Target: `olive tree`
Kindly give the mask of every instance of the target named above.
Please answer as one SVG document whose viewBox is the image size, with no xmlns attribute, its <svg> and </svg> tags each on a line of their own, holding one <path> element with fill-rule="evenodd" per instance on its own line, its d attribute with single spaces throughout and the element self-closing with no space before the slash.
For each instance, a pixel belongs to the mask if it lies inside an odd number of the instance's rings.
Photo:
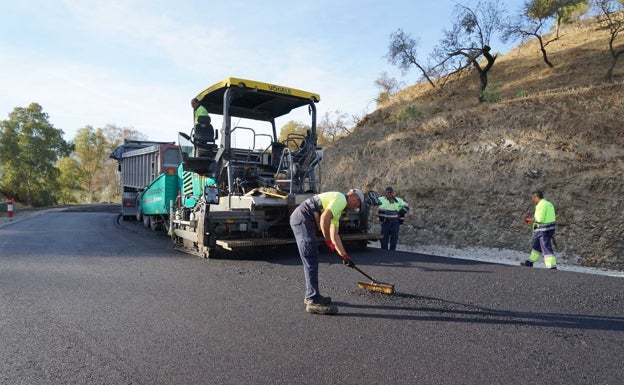
<svg viewBox="0 0 624 385">
<path fill-rule="evenodd" d="M 416 66 L 420 71 L 423 77 L 428 81 L 431 86 L 435 88 L 435 86 L 426 68 L 419 63 L 417 56 L 418 41 L 399 28 L 390 35 L 390 43 L 386 57 L 391 64 L 395 65 L 405 74 L 408 72 L 411 66 Z"/>
<path fill-rule="evenodd" d="M 378 104 L 388 101 L 392 96 L 396 93 L 400 86 L 399 80 L 389 76 L 387 72 L 380 73 L 379 79 L 376 79 L 374 83 L 380 91 L 380 92 L 376 100 Z"/>
<path fill-rule="evenodd" d="M 539 44 L 541 54 L 545 64 L 552 68 L 554 65 L 550 60 L 546 48 L 549 44 L 560 39 L 560 27 L 562 23 L 567 23 L 576 18 L 587 11 L 589 6 L 589 1 L 585 0 L 526 0 L 523 5 L 517 16 L 507 22 L 504 27 L 502 38 L 504 42 L 511 41 L 518 39 L 524 40 L 528 38 L 536 38 Z M 552 25 L 553 20 L 555 24 L 554 32 L 549 33 L 547 28 Z"/>
<path fill-rule="evenodd" d="M 497 56 L 492 54 L 490 42 L 494 34 L 501 32 L 503 28 L 503 21 L 505 14 L 505 9 L 498 0 L 479 2 L 473 7 L 457 4 L 455 8 L 455 21 L 450 29 L 443 29 L 443 38 L 432 54 L 434 59 L 437 63 L 434 67 L 436 73 L 449 77 L 473 67 L 478 74 L 480 82 L 479 97 L 480 102 L 485 101 L 484 92 L 488 84 L 488 73 L 493 66 Z"/>
<path fill-rule="evenodd" d="M 624 42 L 620 41 L 618 38 L 624 29 L 624 1 L 608 0 L 593 0 L 592 2 L 598 13 L 597 18 L 602 28 L 603 28 L 609 31 L 609 50 L 611 57 L 611 61 L 605 78 L 608 82 L 612 81 L 613 71 L 617 63 L 619 58 L 624 52 Z"/>
</svg>

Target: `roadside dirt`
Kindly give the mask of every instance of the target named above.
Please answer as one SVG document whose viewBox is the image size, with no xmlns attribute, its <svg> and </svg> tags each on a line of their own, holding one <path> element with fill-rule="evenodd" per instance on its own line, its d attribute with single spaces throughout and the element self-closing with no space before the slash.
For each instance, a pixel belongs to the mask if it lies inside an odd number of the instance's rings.
<svg viewBox="0 0 624 385">
<path fill-rule="evenodd" d="M 490 77 L 491 84 L 498 83 L 502 102 L 478 104 L 476 96 L 478 81 L 467 76 L 457 79 L 442 90 L 431 90 L 421 83 L 401 91 L 391 101 L 363 119 L 351 135 L 324 147 L 323 190 L 345 190 L 352 187 L 381 191 L 389 185 L 394 187 L 396 195 L 408 201 L 413 208 L 401 229 L 400 242 L 406 246 L 437 245 L 462 248 L 483 247 L 530 252 L 532 232 L 522 219 L 533 213 L 534 207 L 530 200 L 530 192 L 539 188 L 556 207 L 558 223 L 556 239 L 559 259 L 577 265 L 624 270 L 624 216 L 624 131 L 622 121 L 624 106 L 624 70 L 621 62 L 616 71 L 616 83 L 602 82 L 609 56 L 605 49 L 605 32 L 586 24 L 567 29 L 565 38 L 551 46 L 555 69 L 549 69 L 542 64 L 531 42 L 500 58 Z M 414 116 L 405 117 L 405 108 L 410 106 Z M 379 231 L 373 217 L 373 231 Z M 518 90 L 523 90 L 521 98 L 516 96 Z"/>
</svg>

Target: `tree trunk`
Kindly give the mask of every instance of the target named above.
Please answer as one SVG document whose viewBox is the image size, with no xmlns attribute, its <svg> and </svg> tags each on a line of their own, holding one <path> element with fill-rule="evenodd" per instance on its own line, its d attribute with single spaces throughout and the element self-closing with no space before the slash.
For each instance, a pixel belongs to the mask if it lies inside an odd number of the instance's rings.
<svg viewBox="0 0 624 385">
<path fill-rule="evenodd" d="M 487 76 L 487 72 L 483 70 L 482 69 L 479 73 L 480 82 L 479 101 L 480 102 L 484 102 L 485 100 L 484 92 L 487 87 L 488 81 Z"/>
<path fill-rule="evenodd" d="M 416 63 L 416 65 L 421 71 L 423 75 L 432 87 L 432 88 L 436 88 L 435 84 L 433 82 L 428 75 L 427 72 L 420 64 Z"/>
<path fill-rule="evenodd" d="M 483 46 L 482 52 L 483 56 L 487 59 L 487 64 L 483 69 L 477 64 L 476 59 L 472 62 L 479 74 L 480 82 L 479 103 L 485 101 L 484 92 L 487 87 L 488 83 L 488 79 L 487 75 L 489 71 L 492 67 L 496 59 L 496 57 L 490 54 L 491 47 L 487 46 Z"/>
<path fill-rule="evenodd" d="M 542 36 L 536 35 L 538 39 L 540 45 L 540 49 L 542 53 L 543 59 L 544 62 L 551 68 L 555 67 L 554 66 L 549 60 L 547 56 L 547 52 L 545 48 L 545 46 L 541 37 Z"/>
<path fill-rule="evenodd" d="M 613 70 L 615 66 L 617 63 L 619 56 L 624 53 L 624 49 L 612 55 L 612 59 L 610 65 L 607 72 L 606 79 L 607 83 L 612 81 L 612 76 Z"/>
</svg>

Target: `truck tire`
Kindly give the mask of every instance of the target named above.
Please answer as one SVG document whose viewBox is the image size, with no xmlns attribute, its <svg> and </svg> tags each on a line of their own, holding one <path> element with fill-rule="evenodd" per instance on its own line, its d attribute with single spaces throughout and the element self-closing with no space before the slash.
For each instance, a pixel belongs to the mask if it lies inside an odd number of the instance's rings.
<svg viewBox="0 0 624 385">
<path fill-rule="evenodd" d="M 161 226 L 161 218 L 153 215 L 151 216 L 149 216 L 149 226 L 153 232 L 154 231 L 160 230 Z"/>
<path fill-rule="evenodd" d="M 143 226 L 146 228 L 150 227 L 150 223 L 151 219 L 152 216 L 144 215 L 142 217 Z"/>
<path fill-rule="evenodd" d="M 136 201 L 136 207 L 137 211 L 136 214 L 136 218 L 137 222 L 141 222 L 143 218 L 143 217 L 140 204 L 140 199 L 139 197 Z"/>
</svg>

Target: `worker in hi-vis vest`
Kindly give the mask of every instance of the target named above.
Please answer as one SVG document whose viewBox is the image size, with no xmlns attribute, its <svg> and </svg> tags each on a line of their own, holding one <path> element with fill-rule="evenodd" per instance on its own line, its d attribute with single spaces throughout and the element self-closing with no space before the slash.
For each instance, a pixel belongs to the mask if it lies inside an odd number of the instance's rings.
<svg viewBox="0 0 624 385">
<path fill-rule="evenodd" d="M 394 191 L 392 187 L 386 187 L 386 196 L 379 197 L 381 204 L 378 208 L 378 217 L 381 223 L 381 233 L 382 237 L 381 242 L 381 248 L 385 250 L 396 250 L 400 226 L 403 222 L 405 214 L 409 211 L 409 205 L 402 199 L 394 196 Z"/>
<path fill-rule="evenodd" d="M 199 119 L 199 116 L 209 116 L 209 114 L 206 108 L 200 104 L 199 100 L 197 98 L 193 98 L 191 101 L 191 105 L 194 111 L 194 123 L 197 124 Z"/>
<path fill-rule="evenodd" d="M 539 190 L 532 192 L 532 201 L 536 204 L 535 208 L 534 217 L 525 217 L 525 222 L 533 224 L 534 234 L 532 248 L 529 259 L 521 263 L 522 266 L 532 267 L 535 262 L 543 255 L 545 266 L 553 270 L 557 270 L 556 261 L 552 246 L 552 239 L 555 233 L 555 222 L 556 220 L 555 209 L 552 203 L 543 198 L 543 192 Z"/>
<path fill-rule="evenodd" d="M 329 315 L 338 313 L 338 308 L 332 305 L 331 297 L 321 295 L 318 281 L 319 253 L 317 242 L 317 230 L 320 230 L 327 246 L 332 252 L 336 252 L 347 266 L 351 267 L 355 266 L 346 251 L 339 235 L 340 219 L 344 211 L 352 211 L 356 209 L 360 209 L 366 204 L 363 192 L 358 189 L 351 189 L 346 194 L 339 192 L 326 192 L 314 195 L 301 203 L 293 212 L 290 217 L 290 226 L 295 237 L 301 260 L 303 264 L 306 290 L 304 300 L 307 313 Z"/>
</svg>

